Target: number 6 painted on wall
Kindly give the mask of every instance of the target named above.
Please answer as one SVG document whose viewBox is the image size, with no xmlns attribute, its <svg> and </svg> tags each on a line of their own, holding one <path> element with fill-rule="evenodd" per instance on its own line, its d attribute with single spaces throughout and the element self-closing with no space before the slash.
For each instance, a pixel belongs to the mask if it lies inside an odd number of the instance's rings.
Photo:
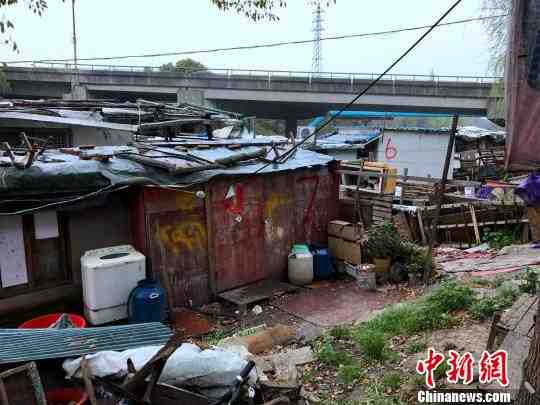
<svg viewBox="0 0 540 405">
<path fill-rule="evenodd" d="M 385 151 L 385 158 L 388 160 L 392 160 L 396 157 L 398 152 L 396 147 L 391 144 L 391 137 L 389 137 L 386 144 Z"/>
</svg>

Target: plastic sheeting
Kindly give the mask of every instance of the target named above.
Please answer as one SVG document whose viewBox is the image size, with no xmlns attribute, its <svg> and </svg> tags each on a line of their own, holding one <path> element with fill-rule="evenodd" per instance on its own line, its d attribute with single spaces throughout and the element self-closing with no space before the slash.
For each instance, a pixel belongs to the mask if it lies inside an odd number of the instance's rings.
<svg viewBox="0 0 540 405">
<path fill-rule="evenodd" d="M 104 188 L 110 186 L 155 184 L 160 185 L 185 185 L 205 182 L 218 175 L 241 175 L 254 174 L 266 164 L 262 162 L 252 162 L 239 164 L 229 168 L 202 171 L 181 175 L 172 175 L 168 171 L 140 164 L 118 156 L 113 157 L 109 162 L 102 162 L 95 160 L 82 160 L 75 156 L 54 151 L 49 151 L 44 154 L 42 161 L 36 161 L 30 168 L 22 170 L 11 167 L 0 167 L 0 192 L 4 195 L 33 195 L 63 193 L 84 193 Z M 289 159 L 284 163 L 276 165 L 268 165 L 260 174 L 292 170 L 303 168 L 328 165 L 334 158 L 299 148 L 294 156 Z M 225 147 L 218 147 L 191 151 L 192 155 L 211 161 L 237 154 L 240 150 L 231 150 Z M 114 153 L 120 147 L 98 147 L 95 151 Z M 250 152 L 258 149 L 258 147 L 250 146 L 242 148 L 240 152 Z M 269 149 L 267 159 L 273 159 L 275 156 L 273 151 Z M 168 153 L 181 153 L 174 150 L 163 148 Z"/>
<path fill-rule="evenodd" d="M 221 394 L 220 389 L 230 386 L 242 369 L 246 366 L 247 362 L 243 356 L 237 352 L 217 348 L 202 350 L 197 345 L 185 343 L 180 346 L 168 359 L 162 373 L 159 382 L 175 386 L 188 386 L 206 389 L 218 389 L 217 395 Z M 163 346 L 149 346 L 120 352 L 112 351 L 103 351 L 86 357 L 91 375 L 100 377 L 121 378 L 127 376 L 127 360 L 131 359 L 136 369 L 140 370 L 159 350 Z M 63 368 L 68 378 L 81 376 L 80 365 L 82 358 L 63 361 Z M 254 369 L 250 375 L 250 382 L 255 383 L 258 378 Z"/>
<path fill-rule="evenodd" d="M 528 206 L 536 207 L 540 207 L 540 175 L 530 174 L 524 181 L 520 183 L 518 187 L 514 191 L 514 193 L 524 200 Z"/>
</svg>

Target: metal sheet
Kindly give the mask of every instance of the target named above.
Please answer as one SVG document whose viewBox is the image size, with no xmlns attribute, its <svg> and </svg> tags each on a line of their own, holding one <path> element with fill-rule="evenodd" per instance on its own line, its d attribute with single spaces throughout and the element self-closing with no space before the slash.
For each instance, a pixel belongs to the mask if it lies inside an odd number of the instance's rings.
<svg viewBox="0 0 540 405">
<path fill-rule="evenodd" d="M 216 292 L 221 292 L 263 279 L 267 276 L 264 264 L 265 259 L 264 246 L 264 226 L 262 217 L 263 207 L 263 180 L 261 176 L 219 178 L 210 184 L 211 213 L 214 263 L 213 267 L 215 288 Z"/>
<path fill-rule="evenodd" d="M 327 245 L 327 226 L 329 221 L 336 218 L 338 198 L 338 188 L 337 177 L 325 167 L 319 170 L 303 170 L 296 173 L 295 180 L 295 226 L 296 242 L 300 242 L 322 244 Z"/>
<path fill-rule="evenodd" d="M 94 328 L 44 329 L 0 329 L 0 364 L 36 360 L 72 357 L 94 353 L 105 350 L 123 350 L 152 345 L 164 344 L 171 334 L 170 329 L 161 323 L 146 323 L 142 324 L 128 325 Z"/>
<path fill-rule="evenodd" d="M 181 191 L 160 190 L 146 188 L 144 192 L 144 198 L 148 228 L 148 236 L 149 255 L 151 266 L 154 272 L 158 273 L 172 303 L 176 307 L 199 305 L 209 302 L 210 291 L 209 286 L 208 240 L 204 199 L 197 198 L 194 194 Z"/>
<path fill-rule="evenodd" d="M 283 174 L 277 174 L 269 175 L 264 177 L 264 200 L 263 204 L 264 240 L 264 249 L 265 257 L 264 261 L 265 273 L 272 278 L 286 280 L 288 261 L 288 257 L 292 244 L 296 242 L 295 237 L 294 213 L 295 209 L 295 189 L 290 185 L 294 183 L 294 173 L 291 172 Z"/>
</svg>

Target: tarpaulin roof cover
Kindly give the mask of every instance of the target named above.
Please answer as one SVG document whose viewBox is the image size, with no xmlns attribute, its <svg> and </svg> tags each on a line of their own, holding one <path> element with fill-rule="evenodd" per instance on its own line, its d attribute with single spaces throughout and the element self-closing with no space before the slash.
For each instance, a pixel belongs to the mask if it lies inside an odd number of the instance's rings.
<svg viewBox="0 0 540 405">
<path fill-rule="evenodd" d="M 540 39 L 537 22 L 540 17 L 540 0 L 515 0 L 513 12 L 510 39 L 510 49 L 506 74 L 506 120 L 508 133 L 506 147 L 507 167 L 519 169 L 537 169 L 540 165 L 540 92 L 530 84 L 536 85 L 536 81 L 533 77 L 536 71 L 535 62 L 531 64 L 531 52 L 537 54 L 536 50 L 540 45 Z M 528 58 L 522 58 L 525 54 Z"/>
<path fill-rule="evenodd" d="M 14 167 L 0 167 L 0 194 L 4 196 L 9 195 L 31 195 L 65 193 L 81 193 L 116 185 L 152 184 L 161 185 L 184 185 L 205 182 L 218 175 L 243 175 L 254 174 L 266 164 L 262 161 L 251 161 L 237 164 L 231 167 L 193 172 L 193 173 L 172 175 L 166 170 L 138 163 L 116 155 L 108 163 L 95 160 L 81 160 L 78 156 L 62 153 L 56 150 L 48 150 L 29 169 L 18 169 Z M 298 148 L 295 155 L 284 163 L 267 165 L 259 174 L 293 170 L 302 168 L 328 165 L 334 158 Z M 189 154 L 209 161 L 229 157 L 239 153 L 239 149 L 231 150 L 224 146 L 206 149 L 192 149 Z M 117 154 L 128 151 L 137 152 L 135 148 L 121 147 L 96 147 L 92 152 L 107 154 Z M 254 152 L 261 148 L 254 146 L 240 148 L 242 153 Z M 169 154 L 182 153 L 169 148 L 158 148 L 158 151 L 165 151 Z M 268 149 L 266 159 L 275 159 L 275 151 Z M 6 158 L 0 158 L 0 162 L 7 163 Z M 166 157 L 170 160 L 176 158 Z"/>
</svg>

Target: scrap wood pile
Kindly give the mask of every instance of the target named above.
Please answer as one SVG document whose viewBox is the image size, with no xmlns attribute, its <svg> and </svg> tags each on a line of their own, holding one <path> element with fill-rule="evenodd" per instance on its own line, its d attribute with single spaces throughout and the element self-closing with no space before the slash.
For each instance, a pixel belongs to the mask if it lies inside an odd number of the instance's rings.
<svg viewBox="0 0 540 405">
<path fill-rule="evenodd" d="M 73 329 L 50 331 L 26 331 L 12 332 L 33 335 L 44 333 L 56 333 L 71 334 L 75 342 L 82 341 L 84 348 L 77 353 L 60 349 L 46 358 L 64 359 L 62 367 L 68 380 L 63 392 L 71 392 L 76 402 L 88 400 L 92 405 L 118 403 L 124 399 L 139 404 L 174 404 L 178 405 L 243 403 L 276 405 L 294 403 L 300 398 L 300 383 L 297 368 L 315 360 L 312 348 L 295 346 L 296 332 L 288 326 L 278 325 L 272 328 L 257 328 L 258 332 L 224 339 L 215 346 L 209 346 L 199 341 L 186 339 L 182 331 L 162 333 L 160 338 L 153 343 L 143 339 L 144 333 L 123 347 L 106 336 L 113 329 L 131 328 L 132 332 L 142 328 L 161 330 L 164 326 L 139 324 L 121 327 L 95 328 L 93 332 Z M 45 405 L 49 401 L 54 402 L 54 390 L 45 384 L 45 376 L 52 365 L 41 365 L 38 351 L 25 356 L 26 365 L 0 373 L 0 386 L 5 388 L 5 399 L 11 404 L 19 405 L 30 398 L 32 403 Z M 93 334 L 93 341 L 101 345 L 93 349 L 85 346 L 83 335 Z M 15 375 L 19 376 L 15 382 L 6 380 Z M 9 360 L 4 357 L 4 362 L 9 364 L 19 360 Z M 100 328 L 104 333 L 98 334 Z"/>
<path fill-rule="evenodd" d="M 34 123 L 64 127 L 81 127 L 121 131 L 132 135 L 135 140 L 172 143 L 176 141 L 183 142 L 189 141 L 196 142 L 203 140 L 239 138 L 248 125 L 241 115 L 210 108 L 183 103 L 178 105 L 159 103 L 139 99 L 136 103 L 119 103 L 98 100 L 90 101 L 40 100 L 13 100 L 0 103 L 0 119 L 7 121 Z M 45 139 L 28 136 L 24 133 L 11 135 L 19 136 L 19 143 L 2 142 L 0 146 L 0 152 L 10 160 L 1 162 L 4 166 L 11 165 L 19 169 L 30 168 L 33 163 L 46 150 L 57 148 L 57 139 L 51 136 Z"/>
</svg>

